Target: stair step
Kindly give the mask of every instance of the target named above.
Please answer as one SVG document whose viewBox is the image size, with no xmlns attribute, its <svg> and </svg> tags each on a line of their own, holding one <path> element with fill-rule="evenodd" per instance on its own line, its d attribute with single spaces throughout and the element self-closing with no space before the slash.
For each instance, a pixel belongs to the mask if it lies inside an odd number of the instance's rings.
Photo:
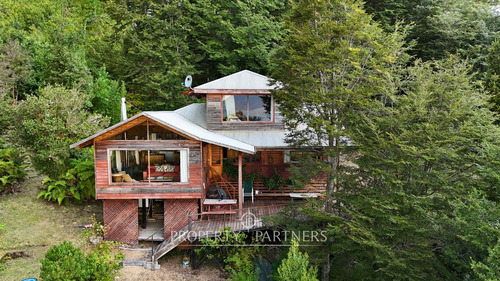
<svg viewBox="0 0 500 281">
<path fill-rule="evenodd" d="M 137 266 L 144 267 L 144 266 L 146 262 L 144 261 L 122 261 L 122 265 L 125 266 Z"/>
<path fill-rule="evenodd" d="M 123 247 L 119 247 L 119 249 L 124 250 L 134 251 L 147 252 L 152 252 L 152 249 L 148 248 L 133 248 Z"/>
<path fill-rule="evenodd" d="M 163 256 L 178 246 L 178 245 L 187 240 L 188 233 L 187 231 L 185 232 L 179 232 L 181 233 L 174 237 L 170 238 L 159 245 L 156 249 L 153 255 L 154 256 L 154 260 L 156 261 Z"/>
</svg>

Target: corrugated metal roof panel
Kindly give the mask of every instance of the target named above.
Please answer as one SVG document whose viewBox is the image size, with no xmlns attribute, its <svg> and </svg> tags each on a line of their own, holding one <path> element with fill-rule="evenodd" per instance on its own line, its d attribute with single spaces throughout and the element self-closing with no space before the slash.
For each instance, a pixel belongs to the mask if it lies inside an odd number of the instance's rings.
<svg viewBox="0 0 500 281">
<path fill-rule="evenodd" d="M 198 140 L 228 148 L 247 153 L 255 154 L 255 148 L 250 144 L 209 131 L 189 120 L 183 116 L 175 112 L 145 112 L 144 115 L 150 118 L 184 134 L 194 138 Z"/>
<path fill-rule="evenodd" d="M 177 113 L 183 116 L 189 120 L 204 128 L 207 128 L 206 117 L 206 104 L 204 103 L 195 103 L 176 110 L 174 111 Z"/>
<path fill-rule="evenodd" d="M 269 85 L 271 79 L 263 75 L 247 70 L 244 70 L 221 78 L 198 86 L 193 89 L 197 92 L 204 90 L 271 90 L 277 87 L 274 85 Z"/>
<path fill-rule="evenodd" d="M 216 131 L 218 134 L 247 143 L 257 148 L 284 148 L 288 147 L 285 141 L 285 131 L 281 130 L 261 131 L 254 131 L 244 130 L 246 131 L 238 130 L 225 130 L 223 131 Z"/>
<path fill-rule="evenodd" d="M 203 107 L 197 105 L 181 113 L 174 111 L 148 112 L 143 112 L 104 130 L 70 146 L 72 149 L 91 140 L 98 136 L 103 134 L 128 122 L 141 116 L 147 117 L 166 126 L 197 140 L 213 144 L 243 152 L 252 154 L 255 153 L 255 148 L 250 144 L 209 131 L 192 121 L 182 115 L 190 116 L 201 109 Z"/>
</svg>

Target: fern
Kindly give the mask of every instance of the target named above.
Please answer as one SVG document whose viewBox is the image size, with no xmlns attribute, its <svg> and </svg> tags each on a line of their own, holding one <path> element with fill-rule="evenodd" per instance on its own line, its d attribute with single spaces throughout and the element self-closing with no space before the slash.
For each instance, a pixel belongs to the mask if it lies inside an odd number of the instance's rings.
<svg viewBox="0 0 500 281">
<path fill-rule="evenodd" d="M 62 203 L 70 200 L 79 203 L 85 200 L 93 198 L 95 194 L 94 186 L 95 182 L 94 171 L 94 164 L 92 161 L 75 159 L 72 163 L 73 167 L 57 179 L 47 178 L 42 181 L 43 190 L 39 193 L 37 198 L 43 198 L 49 201 L 56 201 L 59 205 Z"/>
<path fill-rule="evenodd" d="M 0 152 L 0 192 L 2 192 L 8 188 L 16 184 L 26 176 L 25 167 L 23 164 L 24 160 L 24 156 L 18 150 L 14 148 L 9 148 L 8 145 L 1 145 Z M 0 144 L 2 144 L 4 140 L 0 139 Z"/>
</svg>

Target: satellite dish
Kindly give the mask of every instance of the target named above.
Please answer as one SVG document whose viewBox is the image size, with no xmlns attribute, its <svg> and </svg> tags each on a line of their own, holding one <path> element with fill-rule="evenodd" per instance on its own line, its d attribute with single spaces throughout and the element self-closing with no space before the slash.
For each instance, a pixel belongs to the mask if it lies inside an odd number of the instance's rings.
<svg viewBox="0 0 500 281">
<path fill-rule="evenodd" d="M 193 76 L 189 75 L 185 78 L 184 86 L 190 88 L 191 88 L 192 82 L 192 77 Z"/>
</svg>

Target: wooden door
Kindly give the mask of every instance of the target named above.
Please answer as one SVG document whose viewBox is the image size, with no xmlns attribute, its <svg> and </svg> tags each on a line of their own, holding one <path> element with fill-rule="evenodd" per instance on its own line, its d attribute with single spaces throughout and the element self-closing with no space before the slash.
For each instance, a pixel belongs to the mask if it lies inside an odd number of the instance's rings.
<svg viewBox="0 0 500 281">
<path fill-rule="evenodd" d="M 222 147 L 210 144 L 209 147 L 209 165 L 220 175 L 222 175 L 223 169 L 222 170 L 223 156 L 223 152 Z"/>
</svg>

